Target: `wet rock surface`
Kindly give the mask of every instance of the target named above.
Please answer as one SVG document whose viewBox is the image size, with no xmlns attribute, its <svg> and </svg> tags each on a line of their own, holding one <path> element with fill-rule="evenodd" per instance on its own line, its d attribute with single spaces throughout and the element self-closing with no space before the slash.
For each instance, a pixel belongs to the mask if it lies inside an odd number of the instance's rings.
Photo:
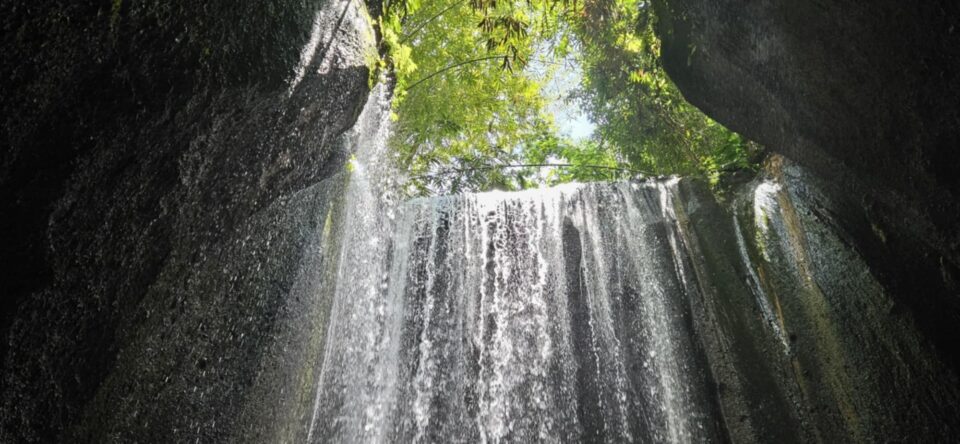
<svg viewBox="0 0 960 444">
<path fill-rule="evenodd" d="M 960 322 L 960 267 L 960 156 L 957 151 L 960 129 L 960 7 L 956 2 L 940 1 L 913 3 L 887 1 L 864 3 L 826 2 L 665 0 L 656 2 L 664 67 L 688 100 L 717 121 L 802 165 L 808 173 L 806 182 L 821 191 L 817 198 L 831 200 L 824 216 L 845 233 L 843 240 L 861 255 L 890 296 L 889 312 L 912 317 L 936 351 L 953 368 L 960 368 L 960 350 L 953 339 L 955 326 Z M 905 426 L 912 424 L 906 415 L 900 419 Z"/>
<path fill-rule="evenodd" d="M 955 440 L 960 430 L 956 417 L 960 400 L 957 373 L 924 333 L 923 319 L 899 307 L 896 296 L 884 285 L 852 240 L 851 228 L 836 216 L 847 202 L 830 197 L 811 172 L 779 156 L 771 157 L 758 179 L 744 187 L 731 203 L 719 206 L 699 184 L 687 181 L 681 189 L 685 230 L 703 293 L 702 305 L 694 304 L 698 324 L 708 333 L 703 336 L 731 439 L 736 442 L 795 442 L 894 441 L 943 442 Z"/>
<path fill-rule="evenodd" d="M 283 330 L 291 318 L 323 313 L 323 302 L 308 299 L 323 267 L 302 262 L 329 243 L 321 239 L 325 221 L 340 192 L 336 176 L 347 156 L 342 136 L 353 124 L 367 98 L 373 35 L 362 3 L 345 1 L 152 3 L 119 1 L 92 5 L 7 1 L 2 8 L 4 61 L 2 69 L 0 188 L 2 293 L 2 368 L 0 442 L 106 441 L 149 441 L 159 432 L 173 440 L 275 439 L 294 429 L 301 400 L 283 398 L 284 389 L 300 383 L 301 369 L 272 365 L 298 348 L 318 353 L 303 333 Z M 249 399 L 256 394 L 286 399 L 286 411 L 250 415 Z M 268 378 L 277 390 L 262 389 L 264 373 L 279 372 L 287 376 Z"/>
</svg>

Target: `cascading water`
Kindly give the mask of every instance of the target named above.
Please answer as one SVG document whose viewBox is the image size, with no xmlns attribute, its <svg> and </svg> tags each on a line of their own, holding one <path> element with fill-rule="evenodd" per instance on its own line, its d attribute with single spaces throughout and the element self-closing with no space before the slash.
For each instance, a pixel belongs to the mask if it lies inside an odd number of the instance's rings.
<svg viewBox="0 0 960 444">
<path fill-rule="evenodd" d="M 399 315 L 383 295 L 388 285 L 383 273 L 389 264 L 395 198 L 387 190 L 396 189 L 396 177 L 384 173 L 387 163 L 380 160 L 387 152 L 386 140 L 389 133 L 389 92 L 381 83 L 372 93 L 347 142 L 356 149 L 348 167 L 351 174 L 344 196 L 346 207 L 340 229 L 342 247 L 335 279 L 335 288 L 322 366 L 319 376 L 312 415 L 307 433 L 307 442 L 326 442 L 336 435 L 356 442 L 376 440 L 378 430 L 370 426 L 384 417 L 388 400 L 383 396 L 391 391 L 385 371 L 389 371 L 392 363 L 383 361 L 394 354 L 384 349 L 390 339 L 387 318 Z"/>
<path fill-rule="evenodd" d="M 720 432 L 703 355 L 693 334 L 687 299 L 690 291 L 683 250 L 672 208 L 672 182 L 575 185 L 516 193 L 492 193 L 414 200 L 401 207 L 391 242 L 385 238 L 389 217 L 376 218 L 375 202 L 353 193 L 370 184 L 359 166 L 351 186 L 355 214 L 348 215 L 347 244 L 341 264 L 311 435 L 314 441 L 362 442 L 621 441 L 684 442 L 718 440 Z"/>
<path fill-rule="evenodd" d="M 944 369 L 909 318 L 888 322 L 893 303 L 830 217 L 832 205 L 807 184 L 801 171 L 778 163 L 725 208 L 696 181 L 658 180 L 604 184 L 572 184 L 550 189 L 415 199 L 402 204 L 394 193 L 402 182 L 388 164 L 389 99 L 382 85 L 374 91 L 347 142 L 355 154 L 342 204 L 328 220 L 330 260 L 314 261 L 325 265 L 317 301 L 333 301 L 323 313 L 322 356 L 303 363 L 309 388 L 300 399 L 309 411 L 289 413 L 290 421 L 309 442 L 766 442 L 876 440 L 893 435 L 898 412 L 913 411 L 930 436 L 949 436 L 936 426 L 950 419 L 922 414 L 960 397 L 955 391 L 908 389 L 909 396 L 890 395 L 889 387 L 931 387 L 921 381 L 955 381 L 955 375 Z"/>
</svg>

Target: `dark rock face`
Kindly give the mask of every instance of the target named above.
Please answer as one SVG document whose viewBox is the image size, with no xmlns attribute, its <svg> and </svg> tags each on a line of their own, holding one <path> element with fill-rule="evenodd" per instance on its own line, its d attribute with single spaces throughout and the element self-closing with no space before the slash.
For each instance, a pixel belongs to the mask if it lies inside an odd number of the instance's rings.
<svg viewBox="0 0 960 444">
<path fill-rule="evenodd" d="M 960 368 L 960 350 L 952 339 L 960 318 L 960 158 L 957 151 L 960 125 L 960 4 L 948 1 L 916 2 L 826 2 L 665 0 L 656 2 L 664 66 L 689 101 L 723 124 L 803 165 L 819 182 L 819 187 L 832 201 L 830 218 L 848 234 L 845 240 L 864 256 L 872 271 L 893 296 L 892 312 L 907 312 L 953 369 Z"/>
<path fill-rule="evenodd" d="M 314 356 L 320 346 L 283 329 L 284 320 L 304 315 L 322 321 L 323 304 L 301 297 L 318 284 L 319 265 L 303 263 L 304 252 L 327 248 L 320 234 L 339 192 L 334 176 L 345 159 L 340 136 L 353 125 L 366 99 L 373 34 L 360 3 L 343 1 L 146 3 L 120 1 L 71 5 L 52 2 L 5 2 L 0 13 L 3 19 L 0 151 L 0 232 L 2 368 L 0 442 L 106 441 L 149 441 L 159 433 L 173 441 L 292 438 L 299 414 L 274 412 L 267 428 L 246 411 L 246 399 L 258 391 L 264 372 L 269 373 L 290 348 L 301 347 L 300 356 Z M 298 385 L 303 377 L 292 370 L 281 380 Z M 270 351 L 274 342 L 285 351 Z"/>
<path fill-rule="evenodd" d="M 757 180 L 745 187 L 731 205 L 732 216 L 693 181 L 680 188 L 687 240 L 704 295 L 701 304 L 694 304 L 707 349 L 727 429 L 733 442 L 906 442 L 954 442 L 960 432 L 957 414 L 960 403 L 960 386 L 957 375 L 922 332 L 923 319 L 898 307 L 897 297 L 882 284 L 858 250 L 845 220 L 836 216 L 846 203 L 825 192 L 826 182 L 781 156 L 773 155 Z"/>
</svg>

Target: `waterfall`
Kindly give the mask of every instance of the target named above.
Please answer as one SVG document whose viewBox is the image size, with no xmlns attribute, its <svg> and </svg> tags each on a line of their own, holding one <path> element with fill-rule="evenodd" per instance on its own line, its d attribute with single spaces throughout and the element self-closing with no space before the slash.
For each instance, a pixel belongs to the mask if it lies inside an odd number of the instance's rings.
<svg viewBox="0 0 960 444">
<path fill-rule="evenodd" d="M 720 435 L 705 359 L 695 337 L 689 308 L 690 286 L 682 242 L 672 207 L 675 181 L 572 185 L 513 193 L 498 192 L 412 200 L 396 208 L 370 188 L 373 178 L 360 160 L 355 167 L 347 197 L 352 200 L 344 228 L 345 240 L 310 434 L 312 441 L 359 442 L 567 442 L 682 442 L 718 440 Z"/>
<path fill-rule="evenodd" d="M 325 332 L 312 335 L 323 354 L 304 363 L 304 390 L 296 392 L 302 409 L 288 415 L 307 442 L 383 443 L 402 442 L 743 442 L 842 441 L 844 437 L 881 438 L 893 432 L 897 412 L 947 404 L 960 396 L 954 391 L 910 391 L 907 397 L 890 396 L 885 390 L 931 380 L 957 380 L 940 365 L 910 319 L 888 322 L 894 303 L 831 217 L 835 207 L 791 165 L 781 166 L 750 183 L 730 203 L 721 204 L 702 183 L 675 179 L 568 185 L 513 193 L 497 192 L 401 200 L 402 179 L 388 162 L 389 94 L 381 85 L 374 92 L 345 143 L 353 153 L 342 201 L 324 224 L 330 260 L 314 261 L 325 266 L 316 296 Z M 926 425 L 948 420 L 930 417 Z"/>
<path fill-rule="evenodd" d="M 388 282 L 382 274 L 388 267 L 396 197 L 390 190 L 396 190 L 397 177 L 388 173 L 389 164 L 381 159 L 388 154 L 387 139 L 389 132 L 389 89 L 380 83 L 374 90 L 345 143 L 353 148 L 354 154 L 349 163 L 350 178 L 344 196 L 346 209 L 339 229 L 342 247 L 335 279 L 335 288 L 323 359 L 316 390 L 312 416 L 307 433 L 307 442 L 327 442 L 334 436 L 341 436 L 354 442 L 379 441 L 375 425 L 386 416 L 384 409 L 389 403 L 385 395 L 391 392 L 388 373 L 394 364 L 383 360 L 395 354 L 383 349 L 389 346 L 391 334 L 383 330 L 391 323 L 385 320 L 399 315 L 398 309 L 383 297 Z"/>
</svg>

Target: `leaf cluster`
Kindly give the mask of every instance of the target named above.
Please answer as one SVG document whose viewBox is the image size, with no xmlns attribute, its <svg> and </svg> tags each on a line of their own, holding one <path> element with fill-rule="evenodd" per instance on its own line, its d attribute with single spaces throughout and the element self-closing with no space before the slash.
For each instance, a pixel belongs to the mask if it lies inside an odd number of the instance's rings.
<svg viewBox="0 0 960 444">
<path fill-rule="evenodd" d="M 759 149 L 715 122 L 685 101 L 660 64 L 660 43 L 655 34 L 656 17 L 648 0 L 442 0 L 422 5 L 419 0 L 397 0 L 387 5 L 379 23 L 387 55 L 381 64 L 395 75 L 395 130 L 391 141 L 398 166 L 411 175 L 411 194 L 427 194 L 490 189 L 513 189 L 572 181 L 616 180 L 639 172 L 650 174 L 680 174 L 704 177 L 715 183 L 728 171 L 753 168 Z M 560 136 L 547 109 L 543 88 L 551 72 L 531 70 L 528 63 L 535 58 L 568 59 L 574 57 L 584 73 L 574 98 L 597 126 L 593 138 L 575 141 Z"/>
<path fill-rule="evenodd" d="M 752 168 L 759 149 L 712 120 L 687 102 L 665 72 L 660 60 L 660 42 L 655 33 L 656 17 L 649 2 L 644 0 L 588 1 L 583 16 L 573 24 L 574 36 L 581 44 L 578 57 L 585 73 L 578 97 L 598 127 L 596 136 L 634 167 L 659 174 L 679 174 L 704 177 L 716 184 L 724 173 L 734 170 Z"/>
<path fill-rule="evenodd" d="M 546 102 L 541 92 L 542 80 L 523 69 L 533 53 L 542 33 L 530 33 L 538 11 L 527 1 L 482 1 L 448 0 L 413 10 L 408 8 L 402 19 L 391 19 L 401 24 L 400 31 L 389 37 L 395 46 L 396 64 L 406 69 L 395 69 L 397 79 L 394 104 L 396 119 L 392 141 L 398 165 L 416 179 L 411 182 L 417 194 L 495 188 L 512 189 L 524 186 L 515 171 L 491 169 L 490 165 L 508 165 L 522 160 L 526 144 L 542 133 L 552 131 L 549 117 L 545 113 Z M 453 177 L 439 172 L 462 169 L 463 174 Z"/>
</svg>

